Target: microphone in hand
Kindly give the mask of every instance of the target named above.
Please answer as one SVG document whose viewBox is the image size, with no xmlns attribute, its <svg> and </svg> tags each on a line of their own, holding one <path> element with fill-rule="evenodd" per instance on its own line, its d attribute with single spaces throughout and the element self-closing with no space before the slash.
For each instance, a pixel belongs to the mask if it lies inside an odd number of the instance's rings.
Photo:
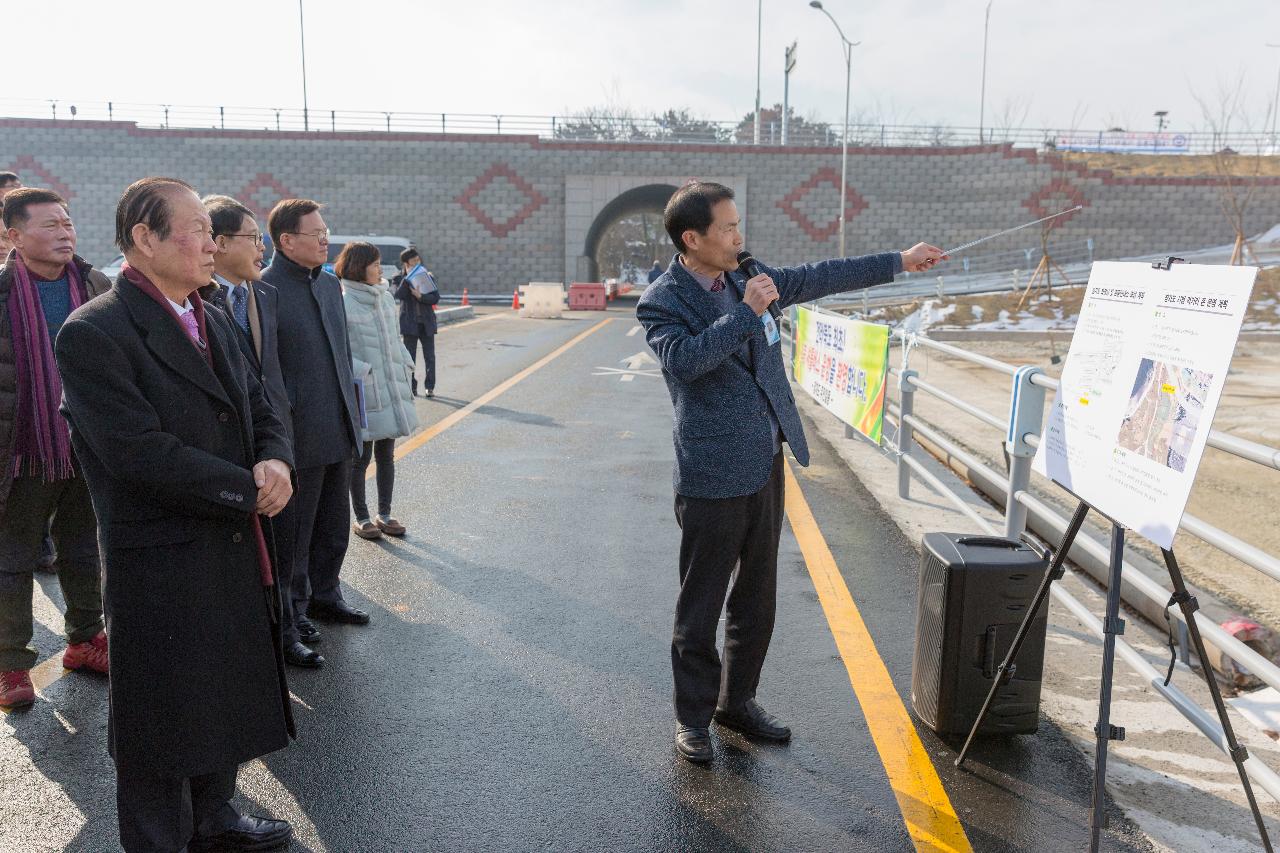
<svg viewBox="0 0 1280 853">
<path fill-rule="evenodd" d="M 738 271 L 749 280 L 763 274 L 763 272 L 750 252 L 744 250 L 737 255 Z M 768 303 L 767 310 L 777 323 L 781 321 L 781 312 L 775 300 Z"/>
</svg>

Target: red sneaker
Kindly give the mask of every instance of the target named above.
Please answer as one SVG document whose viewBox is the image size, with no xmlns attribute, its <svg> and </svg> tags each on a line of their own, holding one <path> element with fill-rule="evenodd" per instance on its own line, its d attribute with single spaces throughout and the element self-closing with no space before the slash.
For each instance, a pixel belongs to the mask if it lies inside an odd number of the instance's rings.
<svg viewBox="0 0 1280 853">
<path fill-rule="evenodd" d="M 99 632 L 92 640 L 85 642 L 68 645 L 63 658 L 63 666 L 68 669 L 87 669 L 104 674 L 109 674 L 108 640 L 104 632 Z"/>
<path fill-rule="evenodd" d="M 0 706 L 11 708 L 24 707 L 33 705 L 35 697 L 34 689 L 29 676 L 29 670 L 0 671 Z"/>
</svg>

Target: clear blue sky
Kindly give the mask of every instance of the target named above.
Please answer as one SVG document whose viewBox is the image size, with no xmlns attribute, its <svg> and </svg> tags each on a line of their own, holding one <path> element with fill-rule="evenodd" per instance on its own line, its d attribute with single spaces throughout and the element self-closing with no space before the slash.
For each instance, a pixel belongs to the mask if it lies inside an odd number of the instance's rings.
<svg viewBox="0 0 1280 853">
<path fill-rule="evenodd" d="M 305 0 L 310 107 L 550 115 L 611 102 L 642 112 L 684 106 L 707 118 L 736 119 L 753 108 L 756 82 L 756 2 L 752 0 L 469 0 L 462 2 L 391 0 Z M 1280 40 L 1280 1 L 1271 0 L 1177 3 L 1155 0 L 994 0 L 986 109 L 988 126 L 1011 104 L 1026 104 L 1025 126 L 1151 128 L 1153 110 L 1168 109 L 1173 129 L 1194 129 L 1205 124 L 1192 90 L 1215 100 L 1220 84 L 1244 76 L 1247 108 L 1258 125 L 1275 92 L 1280 50 L 1264 46 Z M 301 107 L 297 0 L 231 0 L 194 4 L 147 0 L 106 3 L 70 0 L 61 4 L 7 3 L 0 17 L 8 82 L 3 98 L 283 107 Z M 984 0 L 827 0 L 826 5 L 854 41 L 853 111 L 900 123 L 978 124 Z M 783 47 L 798 39 L 800 60 L 791 80 L 792 105 L 836 123 L 843 116 L 844 70 L 839 41 L 829 21 L 802 0 L 764 0 L 763 102 L 782 101 Z"/>
</svg>

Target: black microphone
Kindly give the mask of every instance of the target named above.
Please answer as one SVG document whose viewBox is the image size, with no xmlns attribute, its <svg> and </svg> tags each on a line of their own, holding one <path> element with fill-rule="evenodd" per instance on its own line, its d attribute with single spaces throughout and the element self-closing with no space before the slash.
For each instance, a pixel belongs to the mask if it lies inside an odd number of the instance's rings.
<svg viewBox="0 0 1280 853">
<path fill-rule="evenodd" d="M 763 274 L 756 261 L 750 252 L 744 250 L 737 255 L 738 271 L 749 279 Z M 776 322 L 781 322 L 781 312 L 776 300 L 768 303 L 767 310 Z"/>
</svg>

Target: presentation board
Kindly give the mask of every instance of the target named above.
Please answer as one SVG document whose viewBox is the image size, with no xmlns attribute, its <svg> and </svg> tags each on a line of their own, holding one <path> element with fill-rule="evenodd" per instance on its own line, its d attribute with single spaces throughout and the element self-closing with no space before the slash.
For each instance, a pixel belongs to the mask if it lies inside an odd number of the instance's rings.
<svg viewBox="0 0 1280 853">
<path fill-rule="evenodd" d="M 1257 272 L 1253 267 L 1176 264 L 1166 271 L 1144 263 L 1099 262 L 1094 264 L 1058 390 L 1048 414 L 1033 469 L 1074 493 L 1099 511 L 1164 548 L 1169 548 L 1180 524 L 1219 401 Z"/>
<path fill-rule="evenodd" d="M 882 434 L 888 361 L 889 327 L 799 307 L 797 311 L 793 365 L 795 380 L 817 401 L 847 424 L 878 444 Z"/>
</svg>

